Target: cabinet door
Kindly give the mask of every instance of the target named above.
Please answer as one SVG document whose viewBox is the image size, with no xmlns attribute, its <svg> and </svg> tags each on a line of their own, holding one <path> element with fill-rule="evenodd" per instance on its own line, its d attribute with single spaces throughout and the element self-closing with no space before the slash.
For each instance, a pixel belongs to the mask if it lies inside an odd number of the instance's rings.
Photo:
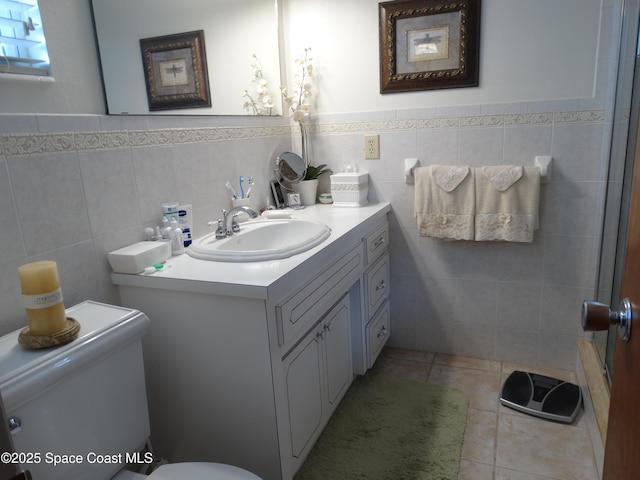
<svg viewBox="0 0 640 480">
<path fill-rule="evenodd" d="M 328 314 L 323 323 L 325 341 L 324 341 L 327 382 L 327 399 L 332 408 L 337 404 L 350 384 L 353 376 L 350 331 L 350 310 L 349 295 L 346 295 Z"/>
<path fill-rule="evenodd" d="M 289 416 L 292 446 L 292 456 L 297 459 L 316 431 L 321 428 L 323 419 L 322 392 L 322 353 L 321 346 L 323 329 L 315 329 L 285 358 L 286 384 L 289 407 Z"/>
</svg>

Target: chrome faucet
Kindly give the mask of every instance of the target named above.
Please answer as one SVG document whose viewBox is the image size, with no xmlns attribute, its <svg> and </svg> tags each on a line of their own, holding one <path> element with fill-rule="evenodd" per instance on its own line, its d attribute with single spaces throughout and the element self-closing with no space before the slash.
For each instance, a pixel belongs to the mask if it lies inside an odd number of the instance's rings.
<svg viewBox="0 0 640 480">
<path fill-rule="evenodd" d="M 233 219 L 242 211 L 246 213 L 253 219 L 258 217 L 257 213 L 249 207 L 245 205 L 241 205 L 233 208 L 227 212 L 226 210 L 222 209 L 223 218 L 219 219 L 216 234 L 216 238 L 224 238 L 232 235 L 240 230 L 238 223 Z"/>
</svg>

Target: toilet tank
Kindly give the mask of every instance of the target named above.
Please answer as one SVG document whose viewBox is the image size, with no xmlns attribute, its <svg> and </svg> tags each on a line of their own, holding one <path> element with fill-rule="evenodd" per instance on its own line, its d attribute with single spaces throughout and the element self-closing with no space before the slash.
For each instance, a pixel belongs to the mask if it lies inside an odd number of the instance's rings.
<svg viewBox="0 0 640 480">
<path fill-rule="evenodd" d="M 11 436 L 20 465 L 31 472 L 34 480 L 109 479 L 143 447 L 150 433 L 147 406 L 141 339 L 150 324 L 148 318 L 139 311 L 88 301 L 66 310 L 67 316 L 76 319 L 81 327 L 77 339 L 65 345 L 47 349 L 35 350 L 25 349 L 18 344 L 18 330 L 0 338 L 0 392 L 8 419 L 19 422 L 20 426 L 12 429 Z"/>
</svg>

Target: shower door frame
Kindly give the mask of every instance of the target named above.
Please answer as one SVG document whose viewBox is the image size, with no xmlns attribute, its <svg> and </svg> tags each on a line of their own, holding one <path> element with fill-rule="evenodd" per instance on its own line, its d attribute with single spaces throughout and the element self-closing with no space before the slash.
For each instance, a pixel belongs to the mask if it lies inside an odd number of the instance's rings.
<svg viewBox="0 0 640 480">
<path fill-rule="evenodd" d="M 605 304 L 616 305 L 620 295 L 622 279 L 632 175 L 637 138 L 640 121 L 640 58 L 638 54 L 640 31 L 640 4 L 637 0 L 623 1 L 615 102 L 605 205 L 605 216 L 603 224 L 597 292 L 596 299 Z M 594 335 L 594 342 L 610 386 L 615 350 L 616 328 L 612 327 L 608 332 L 599 332 Z"/>
</svg>

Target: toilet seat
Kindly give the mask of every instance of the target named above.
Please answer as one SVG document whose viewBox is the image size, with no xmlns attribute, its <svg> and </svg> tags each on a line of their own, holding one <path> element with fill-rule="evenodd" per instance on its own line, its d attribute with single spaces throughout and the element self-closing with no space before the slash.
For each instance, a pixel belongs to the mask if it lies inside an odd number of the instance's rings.
<svg viewBox="0 0 640 480">
<path fill-rule="evenodd" d="M 261 480 L 259 477 L 248 471 L 234 466 L 219 463 L 197 462 L 186 462 L 163 465 L 156 470 L 147 477 L 150 480 Z"/>
</svg>

